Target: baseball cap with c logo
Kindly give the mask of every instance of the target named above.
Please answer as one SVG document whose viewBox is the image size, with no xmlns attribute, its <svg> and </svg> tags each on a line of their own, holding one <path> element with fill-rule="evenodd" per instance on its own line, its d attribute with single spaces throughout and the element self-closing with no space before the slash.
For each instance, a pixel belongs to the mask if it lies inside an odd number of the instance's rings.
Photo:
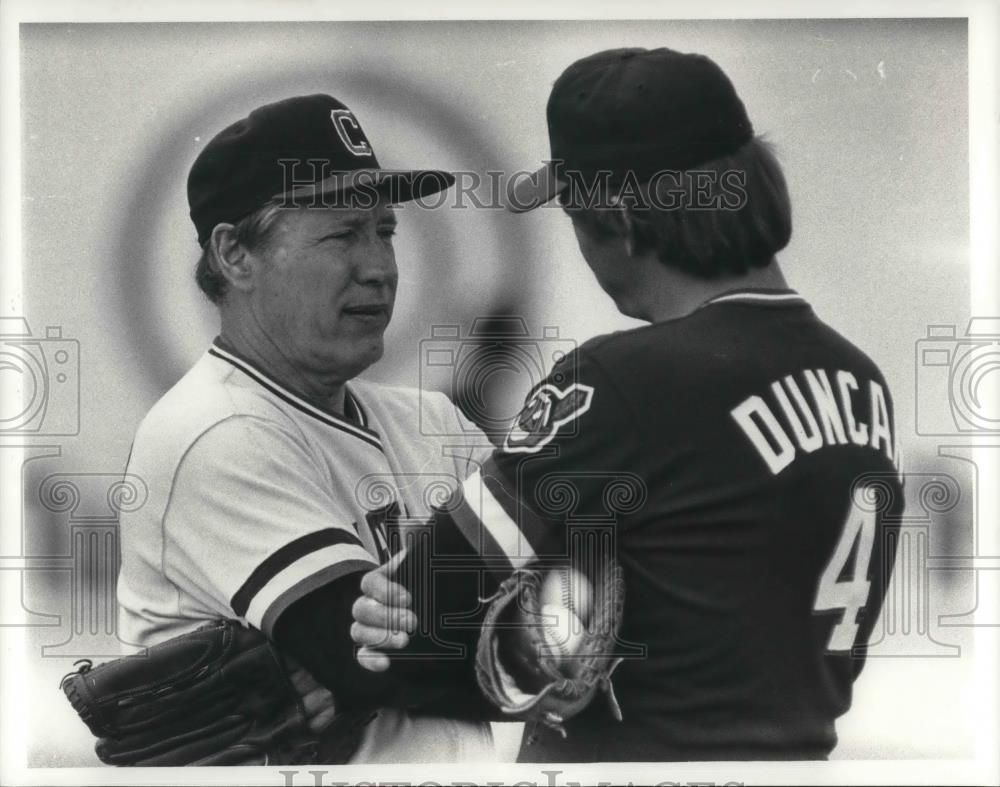
<svg viewBox="0 0 1000 787">
<path fill-rule="evenodd" d="M 386 193 L 392 202 L 403 202 L 437 193 L 455 184 L 453 174 L 439 170 L 383 170 L 370 143 L 353 112 L 341 102 L 325 93 L 290 98 L 257 108 L 216 135 L 199 154 L 190 170 L 187 187 L 190 215 L 197 229 L 199 245 L 204 245 L 217 223 L 234 223 L 271 200 L 283 196 L 301 198 L 301 205 L 328 195 L 345 195 L 364 186 Z"/>
</svg>

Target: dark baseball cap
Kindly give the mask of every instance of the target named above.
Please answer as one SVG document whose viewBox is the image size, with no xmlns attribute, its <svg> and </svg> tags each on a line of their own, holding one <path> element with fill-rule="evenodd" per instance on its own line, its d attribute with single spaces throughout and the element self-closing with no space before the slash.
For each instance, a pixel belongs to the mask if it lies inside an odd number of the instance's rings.
<svg viewBox="0 0 1000 787">
<path fill-rule="evenodd" d="M 217 223 L 234 223 L 271 200 L 283 196 L 296 197 L 296 204 L 327 204 L 327 199 L 316 200 L 331 195 L 345 196 L 360 189 L 370 189 L 396 203 L 434 194 L 450 187 L 456 181 L 452 173 L 436 170 L 382 170 L 371 145 L 354 114 L 341 102 L 325 93 L 290 98 L 257 108 L 216 135 L 201 152 L 190 169 L 187 186 L 190 215 L 198 233 L 199 244 L 204 245 Z"/>
<path fill-rule="evenodd" d="M 682 53 L 669 49 L 624 48 L 599 52 L 572 63 L 555 82 L 546 108 L 552 160 L 531 176 L 512 180 L 507 187 L 508 209 L 514 212 L 528 211 L 556 197 L 575 177 L 593 185 L 600 172 L 609 172 L 608 185 L 621 184 L 631 171 L 639 184 L 648 180 L 659 170 L 687 170 L 705 162 L 732 153 L 753 138 L 753 127 L 732 83 L 718 65 L 703 55 Z"/>
</svg>

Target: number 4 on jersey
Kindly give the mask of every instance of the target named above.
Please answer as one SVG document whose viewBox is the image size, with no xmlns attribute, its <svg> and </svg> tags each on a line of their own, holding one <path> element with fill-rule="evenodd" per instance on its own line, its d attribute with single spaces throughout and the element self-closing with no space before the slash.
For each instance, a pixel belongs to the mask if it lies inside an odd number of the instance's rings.
<svg viewBox="0 0 1000 787">
<path fill-rule="evenodd" d="M 869 596 L 870 584 L 868 573 L 876 531 L 876 512 L 862 509 L 857 502 L 857 497 L 865 495 L 865 489 L 858 489 L 835 550 L 820 579 L 813 609 L 818 612 L 843 610 L 841 621 L 833 627 L 827 646 L 828 651 L 848 651 L 853 647 L 859 628 L 858 613 L 865 605 Z M 853 566 L 846 566 L 853 553 Z"/>
</svg>

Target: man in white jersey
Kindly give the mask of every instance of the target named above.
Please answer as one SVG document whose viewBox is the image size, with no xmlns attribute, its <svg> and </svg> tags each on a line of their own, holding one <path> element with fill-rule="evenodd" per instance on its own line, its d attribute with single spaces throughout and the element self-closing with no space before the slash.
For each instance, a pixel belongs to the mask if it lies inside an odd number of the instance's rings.
<svg viewBox="0 0 1000 787">
<path fill-rule="evenodd" d="M 383 333 L 391 317 L 398 277 L 391 238 L 396 221 L 390 205 L 447 189 L 455 179 L 442 171 L 382 171 L 356 117 L 340 102 L 326 94 L 292 98 L 257 109 L 213 138 L 194 163 L 188 181 L 189 205 L 203 253 L 195 275 L 201 289 L 220 308 L 221 332 L 199 361 L 150 411 L 137 431 L 127 471 L 144 479 L 150 490 L 149 504 L 121 518 L 122 564 L 118 587 L 121 639 L 144 648 L 191 631 L 210 619 L 234 619 L 257 629 L 332 692 L 335 708 L 373 708 L 374 719 L 366 726 L 352 762 L 456 761 L 493 758 L 489 725 L 402 710 L 394 684 L 357 667 L 348 628 L 362 573 L 388 560 L 392 528 L 429 515 L 435 490 L 456 488 L 486 454 L 486 448 L 451 446 L 426 434 L 462 434 L 469 429 L 446 396 L 423 393 L 424 416 L 440 419 L 433 429 L 418 429 L 419 392 L 354 379 L 383 354 Z"/>
</svg>

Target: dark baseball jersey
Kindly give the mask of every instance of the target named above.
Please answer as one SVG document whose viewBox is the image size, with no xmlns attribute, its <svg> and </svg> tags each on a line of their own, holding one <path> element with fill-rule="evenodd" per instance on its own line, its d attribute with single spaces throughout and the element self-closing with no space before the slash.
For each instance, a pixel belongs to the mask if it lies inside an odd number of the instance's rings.
<svg viewBox="0 0 1000 787">
<path fill-rule="evenodd" d="M 566 725 L 568 737 L 544 733 L 519 756 L 525 761 L 825 758 L 836 743 L 834 720 L 850 707 L 852 687 L 883 601 L 894 555 L 892 532 L 901 512 L 902 491 L 891 397 L 879 368 L 863 353 L 819 319 L 802 297 L 790 290 L 742 290 L 716 297 L 685 317 L 593 339 L 562 361 L 530 395 L 517 424 L 491 458 L 463 485 L 464 499 L 440 513 L 495 566 L 517 567 L 561 553 L 585 561 L 611 549 L 624 569 L 627 589 L 620 649 L 625 658 L 612 679 L 624 721 L 616 722 L 600 700 Z"/>
</svg>

